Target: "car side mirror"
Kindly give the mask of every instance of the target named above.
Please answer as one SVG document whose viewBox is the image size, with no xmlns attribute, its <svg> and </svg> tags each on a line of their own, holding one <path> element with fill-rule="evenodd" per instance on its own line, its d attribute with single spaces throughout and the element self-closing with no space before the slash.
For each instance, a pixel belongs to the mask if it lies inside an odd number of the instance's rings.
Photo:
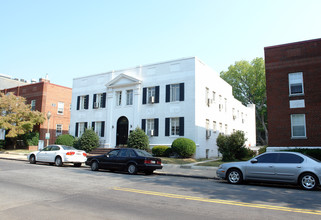
<svg viewBox="0 0 321 220">
<path fill-rule="evenodd" d="M 250 162 L 253 164 L 258 162 L 257 159 L 252 159 Z"/>
</svg>

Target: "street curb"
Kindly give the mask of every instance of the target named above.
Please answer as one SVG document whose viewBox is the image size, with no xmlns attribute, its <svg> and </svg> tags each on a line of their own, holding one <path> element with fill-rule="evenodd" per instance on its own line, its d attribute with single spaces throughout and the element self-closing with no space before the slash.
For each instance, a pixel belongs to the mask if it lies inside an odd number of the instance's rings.
<svg viewBox="0 0 321 220">
<path fill-rule="evenodd" d="M 155 172 L 153 173 L 157 175 L 170 176 L 182 177 L 191 178 L 206 179 L 220 180 L 218 179 L 220 178 L 214 177 L 198 176 L 192 175 L 176 174 L 166 173 L 161 173 Z"/>
<path fill-rule="evenodd" d="M 8 158 L 0 157 L 0 159 L 9 160 L 23 161 L 28 162 L 28 160 L 24 159 L 12 158 Z"/>
</svg>

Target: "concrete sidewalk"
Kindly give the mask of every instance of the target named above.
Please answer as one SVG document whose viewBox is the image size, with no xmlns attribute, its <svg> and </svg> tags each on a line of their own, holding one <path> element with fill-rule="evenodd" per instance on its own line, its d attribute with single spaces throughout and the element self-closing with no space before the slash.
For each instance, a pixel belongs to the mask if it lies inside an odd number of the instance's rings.
<svg viewBox="0 0 321 220">
<path fill-rule="evenodd" d="M 163 164 L 163 169 L 155 171 L 155 174 L 162 175 L 174 176 L 183 177 L 199 178 L 208 179 L 217 179 L 216 173 L 217 167 L 199 166 L 197 166 L 197 164 L 206 162 L 208 161 L 202 161 L 204 162 L 199 162 L 197 163 L 180 165 L 172 164 Z M 0 159 L 12 160 L 25 161 L 27 162 L 27 154 L 21 153 L 6 153 L 0 152 Z"/>
</svg>

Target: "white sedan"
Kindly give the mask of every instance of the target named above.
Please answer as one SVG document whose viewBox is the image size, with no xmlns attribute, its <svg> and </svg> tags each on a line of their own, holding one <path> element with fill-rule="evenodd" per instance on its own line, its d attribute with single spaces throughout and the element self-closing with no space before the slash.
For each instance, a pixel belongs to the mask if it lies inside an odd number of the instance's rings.
<svg viewBox="0 0 321 220">
<path fill-rule="evenodd" d="M 32 152 L 27 156 L 29 161 L 31 164 L 35 164 L 37 162 L 47 162 L 50 164 L 54 164 L 57 166 L 62 166 L 64 162 L 65 163 L 73 163 L 75 167 L 79 167 L 87 160 L 87 156 L 86 152 L 82 150 L 78 150 L 74 148 L 69 146 L 59 145 L 50 145 L 39 151 L 36 151 Z"/>
</svg>

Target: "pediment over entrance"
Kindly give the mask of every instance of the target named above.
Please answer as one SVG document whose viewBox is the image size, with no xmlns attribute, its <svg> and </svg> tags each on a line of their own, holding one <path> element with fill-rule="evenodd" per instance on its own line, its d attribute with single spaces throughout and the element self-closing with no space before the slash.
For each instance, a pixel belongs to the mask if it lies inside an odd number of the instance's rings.
<svg viewBox="0 0 321 220">
<path fill-rule="evenodd" d="M 141 84 L 141 80 L 131 76 L 129 76 L 125 74 L 120 74 L 112 80 L 106 84 L 107 89 L 108 88 L 123 87 L 130 86 L 134 85 Z"/>
</svg>

